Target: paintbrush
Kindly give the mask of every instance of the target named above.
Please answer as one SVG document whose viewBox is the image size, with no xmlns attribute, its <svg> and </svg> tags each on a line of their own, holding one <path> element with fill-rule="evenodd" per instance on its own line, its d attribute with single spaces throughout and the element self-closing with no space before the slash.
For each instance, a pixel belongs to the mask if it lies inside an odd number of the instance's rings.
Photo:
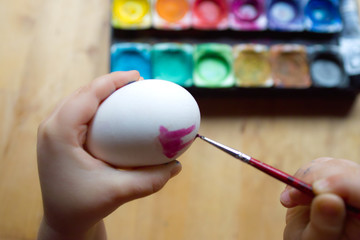
<svg viewBox="0 0 360 240">
<path fill-rule="evenodd" d="M 217 148 L 242 161 L 275 178 L 286 184 L 295 188 L 306 194 L 311 197 L 316 196 L 311 185 L 306 183 L 299 179 L 273 167 L 251 157 L 241 152 L 224 145 L 208 138 L 198 134 L 197 137 L 211 144 Z M 346 207 L 348 211 L 356 214 L 360 219 L 360 210 L 352 206 L 347 205 Z"/>
</svg>

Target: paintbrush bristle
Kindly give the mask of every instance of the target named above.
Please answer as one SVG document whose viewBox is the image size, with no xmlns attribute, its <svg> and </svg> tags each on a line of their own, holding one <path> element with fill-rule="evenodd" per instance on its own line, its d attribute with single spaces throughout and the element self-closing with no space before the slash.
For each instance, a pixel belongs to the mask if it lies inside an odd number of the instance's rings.
<svg viewBox="0 0 360 240">
<path fill-rule="evenodd" d="M 205 138 L 205 137 L 199 134 L 198 133 L 196 137 L 203 139 Z"/>
</svg>

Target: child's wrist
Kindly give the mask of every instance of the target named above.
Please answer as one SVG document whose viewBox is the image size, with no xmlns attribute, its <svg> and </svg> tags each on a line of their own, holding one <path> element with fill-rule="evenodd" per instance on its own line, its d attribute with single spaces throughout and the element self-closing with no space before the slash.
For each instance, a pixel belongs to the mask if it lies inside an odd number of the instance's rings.
<svg viewBox="0 0 360 240">
<path fill-rule="evenodd" d="M 38 240 L 62 240 L 66 239 L 67 240 L 106 240 L 106 234 L 105 227 L 103 221 L 102 221 L 98 223 L 86 232 L 79 232 L 77 233 L 73 232 L 69 233 L 61 232 L 56 230 L 52 227 L 43 219 L 41 223 L 38 235 Z"/>
</svg>

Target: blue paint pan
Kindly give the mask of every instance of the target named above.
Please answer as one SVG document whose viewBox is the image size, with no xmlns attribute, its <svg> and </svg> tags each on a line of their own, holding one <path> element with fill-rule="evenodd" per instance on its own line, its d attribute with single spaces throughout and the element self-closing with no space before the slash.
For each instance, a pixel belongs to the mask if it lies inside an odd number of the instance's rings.
<svg viewBox="0 0 360 240">
<path fill-rule="evenodd" d="M 117 43 L 111 46 L 111 72 L 118 71 L 126 71 L 135 70 L 139 71 L 141 76 L 145 79 L 149 79 L 152 78 L 151 69 L 151 47 L 149 44 L 139 43 Z"/>
<path fill-rule="evenodd" d="M 314 32 L 325 33 L 334 33 L 342 31 L 343 26 L 340 13 L 339 4 L 339 0 L 309 0 L 305 7 L 305 26 L 306 30 Z"/>
</svg>

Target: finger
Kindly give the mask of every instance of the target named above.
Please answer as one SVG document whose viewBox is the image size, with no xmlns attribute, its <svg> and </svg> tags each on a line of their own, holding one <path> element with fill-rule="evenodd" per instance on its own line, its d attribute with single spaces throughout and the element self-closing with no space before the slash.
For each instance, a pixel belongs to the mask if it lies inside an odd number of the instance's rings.
<svg viewBox="0 0 360 240">
<path fill-rule="evenodd" d="M 348 160 L 341 159 L 337 159 L 326 157 L 318 158 L 307 164 L 298 170 L 294 176 L 298 178 L 307 183 L 311 184 L 318 179 L 324 178 L 344 172 L 348 172 L 350 167 L 352 169 L 357 169 L 356 163 L 352 162 Z M 281 195 L 280 200 L 283 206 L 290 208 L 299 205 L 305 205 L 310 204 L 312 198 L 301 192 L 300 191 L 289 186 L 287 186 Z M 326 168 L 323 167 L 326 165 Z"/>
<path fill-rule="evenodd" d="M 313 185 L 314 190 L 317 194 L 326 193 L 333 193 L 338 195 L 346 200 L 347 204 L 360 209 L 360 172 L 359 167 L 356 168 L 352 168 L 354 172 L 353 173 L 349 172 L 335 175 L 316 181 Z"/>
<path fill-rule="evenodd" d="M 136 81 L 140 79 L 140 75 L 138 71 L 129 71 L 127 72 L 114 72 L 95 79 L 91 85 L 91 87 L 97 97 L 98 102 L 101 102 L 117 89 L 123 86 L 132 81 Z"/>
<path fill-rule="evenodd" d="M 332 157 L 319 157 L 321 158 L 317 158 L 312 161 L 311 160 L 311 164 L 318 163 L 323 163 L 334 160 L 334 158 Z"/>
<path fill-rule="evenodd" d="M 281 204 L 285 207 L 290 208 L 294 207 L 298 205 L 305 205 L 310 203 L 312 199 L 307 195 L 296 189 L 288 185 L 287 185 L 284 190 L 281 194 L 280 196 L 280 200 Z M 318 159 L 316 159 L 311 162 L 306 164 L 297 170 L 295 174 L 294 173 L 294 177 L 299 179 L 305 182 L 310 183 L 313 179 L 313 175 L 311 170 L 314 163 L 318 161 Z"/>
<path fill-rule="evenodd" d="M 59 105 L 51 116 L 42 123 L 42 126 L 49 126 L 53 133 L 61 138 L 66 139 L 67 143 L 73 145 L 78 145 L 82 146 L 85 140 L 87 126 L 95 114 L 101 102 L 119 88 L 134 80 L 137 80 L 141 77 L 137 71 L 131 71 L 127 72 L 115 72 L 98 78 L 88 85 L 79 89 L 79 90 L 68 97 Z M 67 129 L 71 129 L 71 131 L 67 131 Z"/>
<path fill-rule="evenodd" d="M 98 78 L 88 85 L 81 88 L 77 91 L 64 100 L 63 104 L 60 105 L 54 114 L 62 124 L 72 127 L 77 126 L 88 123 L 92 118 L 101 102 L 114 92 L 114 91 L 132 81 L 137 81 L 140 77 L 139 73 L 136 71 L 131 71 L 127 72 L 115 72 L 102 76 Z"/>
<path fill-rule="evenodd" d="M 345 221 L 346 212 L 345 211 L 345 205 L 342 199 L 338 196 L 334 194 L 322 194 L 314 198 L 311 206 L 310 221 L 304 231 L 302 235 L 302 239 L 311 240 L 336 240 L 340 239 L 343 233 Z"/>
<path fill-rule="evenodd" d="M 323 157 L 321 158 L 317 158 L 301 167 L 295 174 L 294 177 L 298 178 L 308 183 L 312 183 L 315 179 L 317 179 L 321 177 L 327 176 L 338 169 L 336 159 L 327 157 Z M 326 164 L 327 168 L 328 168 L 327 171 L 322 171 L 323 169 L 324 164 Z"/>
<path fill-rule="evenodd" d="M 281 193 L 280 200 L 281 202 L 284 207 L 291 208 L 300 205 L 309 205 L 311 202 L 312 201 L 312 197 L 294 188 L 287 188 Z"/>
<path fill-rule="evenodd" d="M 305 229 L 309 221 L 310 207 L 308 206 L 299 206 L 297 207 L 288 209 L 286 215 L 286 226 L 284 230 L 284 240 L 300 240 L 302 235 L 303 230 Z"/>
<path fill-rule="evenodd" d="M 163 187 L 168 181 L 170 179 L 175 176 L 181 171 L 182 167 L 179 161 L 173 161 L 166 164 L 155 166 L 140 168 L 133 170 L 126 171 L 122 171 L 117 174 L 113 187 L 116 188 L 112 191 L 116 194 L 117 201 L 121 204 L 139 198 L 147 196 L 156 192 L 163 188 Z"/>
</svg>

